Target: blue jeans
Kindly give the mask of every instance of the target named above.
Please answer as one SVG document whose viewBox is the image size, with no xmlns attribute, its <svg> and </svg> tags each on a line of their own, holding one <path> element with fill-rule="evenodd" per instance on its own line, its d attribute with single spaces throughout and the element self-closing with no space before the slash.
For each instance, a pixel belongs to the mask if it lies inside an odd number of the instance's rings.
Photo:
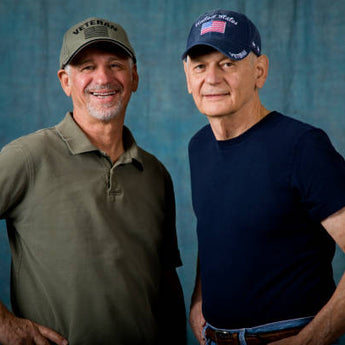
<svg viewBox="0 0 345 345">
<path fill-rule="evenodd" d="M 247 345 L 245 338 L 245 334 L 252 335 L 268 332 L 282 330 L 295 327 L 303 327 L 309 323 L 314 317 L 307 317 L 305 318 L 294 319 L 288 320 L 275 322 L 263 325 L 250 328 L 236 329 L 218 329 L 207 323 L 204 329 L 204 338 L 205 336 L 205 332 L 207 327 L 211 328 L 215 330 L 224 331 L 231 333 L 239 333 L 239 341 L 241 345 Z M 210 339 L 206 339 L 206 345 L 215 345 L 217 344 Z M 333 345 L 339 344 L 338 342 L 334 342 Z"/>
</svg>

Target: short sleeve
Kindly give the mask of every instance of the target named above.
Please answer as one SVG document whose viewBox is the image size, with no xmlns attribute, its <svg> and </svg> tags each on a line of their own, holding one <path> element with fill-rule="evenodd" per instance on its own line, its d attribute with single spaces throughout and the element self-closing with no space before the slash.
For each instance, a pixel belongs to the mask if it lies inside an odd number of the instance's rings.
<svg viewBox="0 0 345 345">
<path fill-rule="evenodd" d="M 11 144 L 4 147 L 0 153 L 0 218 L 4 218 L 9 211 L 18 203 L 25 193 L 30 179 L 29 173 L 28 172 L 29 160 L 22 147 L 16 144 Z"/>
<path fill-rule="evenodd" d="M 345 160 L 334 148 L 325 132 L 319 129 L 314 128 L 305 132 L 299 139 L 295 147 L 293 164 L 292 183 L 293 187 L 297 189 L 300 199 L 312 219 L 319 222 L 325 219 L 345 206 Z"/>
</svg>

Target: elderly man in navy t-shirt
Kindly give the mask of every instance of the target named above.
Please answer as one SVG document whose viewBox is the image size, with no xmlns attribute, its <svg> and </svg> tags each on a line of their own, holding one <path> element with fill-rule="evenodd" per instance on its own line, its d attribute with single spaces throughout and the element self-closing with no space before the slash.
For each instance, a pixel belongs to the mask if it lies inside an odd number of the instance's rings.
<svg viewBox="0 0 345 345">
<path fill-rule="evenodd" d="M 261 40 L 257 28 L 246 16 L 232 11 L 216 10 L 202 15 L 192 26 L 183 58 L 188 88 L 200 112 L 207 116 L 209 123 L 191 139 L 189 147 L 193 205 L 196 216 L 199 247 L 199 257 L 196 284 L 190 312 L 190 323 L 199 343 L 224 344 L 324 345 L 334 343 L 345 331 L 345 279 L 341 281 L 336 289 L 331 266 L 336 243 L 345 251 L 345 162 L 333 147 L 326 134 L 321 130 L 276 112 L 267 110 L 261 103 L 258 93 L 266 81 L 268 70 L 268 58 L 261 54 Z"/>
</svg>

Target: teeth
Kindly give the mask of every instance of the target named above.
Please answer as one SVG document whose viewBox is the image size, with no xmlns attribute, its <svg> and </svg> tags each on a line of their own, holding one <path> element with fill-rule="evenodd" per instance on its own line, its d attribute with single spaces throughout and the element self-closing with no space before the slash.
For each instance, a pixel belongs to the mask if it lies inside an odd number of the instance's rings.
<svg viewBox="0 0 345 345">
<path fill-rule="evenodd" d="M 111 95 L 113 95 L 117 92 L 114 91 L 112 92 L 106 92 L 108 93 L 100 92 L 93 92 L 91 93 L 95 96 L 99 96 L 103 97 Z"/>
</svg>

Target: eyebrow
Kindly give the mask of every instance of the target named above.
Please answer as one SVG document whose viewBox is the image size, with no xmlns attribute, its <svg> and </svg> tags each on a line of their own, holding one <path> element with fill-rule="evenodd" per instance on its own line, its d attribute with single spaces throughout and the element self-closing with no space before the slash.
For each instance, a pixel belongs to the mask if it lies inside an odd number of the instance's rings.
<svg viewBox="0 0 345 345">
<path fill-rule="evenodd" d="M 186 60 L 188 61 L 189 60 L 192 64 L 203 63 L 205 62 L 205 59 L 203 57 L 207 55 L 199 55 L 201 56 L 193 57 L 188 57 L 190 58 Z M 216 61 L 218 62 L 216 63 L 220 63 L 224 61 L 231 61 L 232 63 L 236 63 L 237 61 L 238 60 L 234 60 L 226 56 L 225 56 Z"/>
</svg>

